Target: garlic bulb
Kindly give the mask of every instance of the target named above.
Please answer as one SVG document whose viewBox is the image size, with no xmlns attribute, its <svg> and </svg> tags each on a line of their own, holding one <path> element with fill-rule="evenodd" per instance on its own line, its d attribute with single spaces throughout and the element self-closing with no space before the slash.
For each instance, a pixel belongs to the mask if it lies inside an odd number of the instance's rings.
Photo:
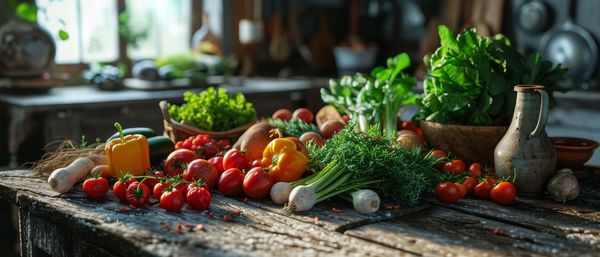
<svg viewBox="0 0 600 257">
<path fill-rule="evenodd" d="M 555 175 L 550 179 L 547 185 L 547 191 L 550 197 L 555 200 L 563 203 L 568 200 L 571 200 L 577 197 L 580 189 L 579 184 L 576 177 L 572 173 L 571 169 L 563 169 L 558 171 L 557 171 Z"/>
</svg>

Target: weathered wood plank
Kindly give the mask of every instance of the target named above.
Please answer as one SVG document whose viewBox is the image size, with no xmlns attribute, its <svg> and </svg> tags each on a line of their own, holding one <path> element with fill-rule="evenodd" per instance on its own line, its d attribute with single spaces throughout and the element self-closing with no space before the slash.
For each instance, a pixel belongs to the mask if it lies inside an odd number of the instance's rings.
<svg viewBox="0 0 600 257">
<path fill-rule="evenodd" d="M 349 230 L 344 233 L 354 236 L 425 256 L 520 256 L 597 256 L 597 249 L 583 242 L 578 242 L 551 234 L 519 226 L 508 224 L 494 220 L 471 215 L 439 206 L 435 206 L 431 209 L 420 213 L 404 216 L 392 221 L 363 226 L 353 230 Z"/>
<path fill-rule="evenodd" d="M 213 218 L 206 212 L 201 213 L 187 209 L 180 213 L 169 213 L 154 206 L 138 209 L 119 211 L 127 206 L 112 200 L 93 201 L 83 198 L 56 198 L 25 192 L 19 196 L 19 205 L 32 205 L 28 208 L 36 215 L 43 215 L 53 222 L 61 224 L 66 228 L 74 229 L 77 235 L 96 242 L 105 249 L 117 249 L 121 256 L 155 256 L 184 255 L 263 256 L 278 256 L 284 253 L 289 256 L 322 255 L 345 256 L 409 256 L 410 254 L 331 231 L 312 224 L 298 221 L 279 214 L 268 212 L 236 200 L 215 195 L 211 208 Z M 198 232 L 175 233 L 174 229 L 179 224 L 188 224 L 192 226 L 204 224 L 206 232 Z M 233 217 L 233 222 L 223 222 L 223 216 L 232 213 L 236 210 L 240 210 L 242 215 Z M 168 231 L 164 229 L 164 223 L 169 225 Z M 76 189 L 72 195 L 78 194 Z"/>
<path fill-rule="evenodd" d="M 518 200 L 509 206 L 500 206 L 490 201 L 484 201 L 473 199 L 462 199 L 456 204 L 445 204 L 433 199 L 430 200 L 430 203 L 484 218 L 490 219 L 517 226 L 528 228 L 533 230 L 550 234 L 573 241 L 580 241 L 600 250 L 600 223 L 594 220 L 597 218 L 598 212 L 593 210 L 587 210 L 590 212 L 586 216 L 573 215 L 563 212 L 558 212 L 548 208 L 529 206 L 530 202 L 518 197 Z M 585 218 L 592 215 L 591 219 Z M 542 198 L 537 201 L 545 201 Z"/>
<path fill-rule="evenodd" d="M 15 203 L 16 197 L 16 193 L 20 191 L 27 191 L 42 195 L 55 196 L 61 195 L 51 190 L 45 178 L 33 175 L 30 170 L 12 170 L 10 171 L 0 171 L 0 200 L 2 200 Z"/>
<path fill-rule="evenodd" d="M 379 211 L 373 214 L 360 214 L 355 211 L 351 203 L 342 200 L 332 201 L 328 201 L 320 203 L 308 211 L 297 213 L 291 213 L 285 210 L 282 205 L 275 204 L 269 201 L 251 200 L 246 200 L 249 204 L 267 211 L 281 214 L 297 220 L 309 223 L 314 223 L 317 219 L 321 226 L 332 231 L 343 232 L 350 229 L 364 225 L 394 219 L 401 216 L 420 211 L 431 207 L 431 204 L 424 202 L 411 206 L 393 201 L 389 200 L 382 203 Z"/>
</svg>

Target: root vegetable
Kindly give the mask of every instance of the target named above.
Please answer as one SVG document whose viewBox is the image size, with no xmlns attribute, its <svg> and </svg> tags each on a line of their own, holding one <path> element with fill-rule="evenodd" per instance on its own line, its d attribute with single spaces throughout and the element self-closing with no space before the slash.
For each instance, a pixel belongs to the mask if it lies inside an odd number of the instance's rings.
<svg viewBox="0 0 600 257">
<path fill-rule="evenodd" d="M 95 167 L 91 170 L 91 175 L 95 175 L 98 174 L 103 177 L 108 178 L 112 177 L 112 170 L 111 170 L 109 165 L 103 164 L 104 165 L 99 165 Z"/>
<path fill-rule="evenodd" d="M 396 141 L 402 146 L 408 148 L 418 147 L 425 150 L 426 146 L 424 140 L 419 137 L 419 136 L 411 134 L 405 133 L 407 134 L 401 134 L 401 135 L 397 137 Z"/>
<path fill-rule="evenodd" d="M 344 122 L 344 120 L 338 111 L 331 105 L 327 105 L 323 107 L 317 112 L 315 119 L 318 127 L 320 127 L 326 122 L 332 120 L 336 120 Z"/>
<path fill-rule="evenodd" d="M 333 136 L 336 133 L 340 131 L 345 127 L 344 123 L 338 120 L 331 120 L 326 122 L 320 126 L 320 131 L 321 135 L 325 138 L 329 138 Z"/>
<path fill-rule="evenodd" d="M 270 196 L 272 201 L 277 204 L 283 204 L 287 203 L 291 192 L 293 188 L 291 184 L 286 182 L 276 182 L 272 187 L 270 191 Z"/>
<path fill-rule="evenodd" d="M 321 136 L 321 135 L 315 132 L 306 132 L 302 134 L 299 139 L 302 143 L 307 144 L 308 144 L 309 141 L 314 141 L 317 146 L 321 146 L 324 144 L 324 140 Z"/>
<path fill-rule="evenodd" d="M 237 148 L 243 151 L 246 151 L 246 155 L 249 160 L 255 160 L 261 158 L 264 150 L 271 140 L 277 136 L 270 132 L 274 127 L 266 122 L 260 122 L 250 127 L 237 141 L 233 146 L 233 148 Z"/>
<path fill-rule="evenodd" d="M 48 179 L 48 183 L 53 190 L 59 193 L 63 193 L 68 192 L 72 188 L 74 184 L 81 181 L 87 177 L 95 166 L 99 164 L 106 164 L 106 157 L 99 155 L 95 156 L 82 157 L 75 159 L 71 164 L 66 167 L 57 169 L 52 172 Z"/>
<path fill-rule="evenodd" d="M 309 210 L 313 207 L 316 202 L 317 198 L 315 191 L 313 185 L 307 186 L 302 185 L 294 188 L 291 192 L 289 196 L 289 201 L 286 210 L 295 212 L 300 211 L 305 211 Z"/>
<path fill-rule="evenodd" d="M 380 199 L 377 193 L 372 190 L 366 189 L 361 189 L 363 190 L 358 190 L 351 193 L 352 198 L 352 202 L 355 210 L 359 213 L 364 214 L 369 214 L 377 212 L 379 208 L 380 204 Z"/>
<path fill-rule="evenodd" d="M 557 172 L 549 181 L 547 185 L 547 191 L 551 198 L 555 200 L 563 203 L 569 200 L 576 198 L 579 192 L 579 184 L 576 177 L 572 173 L 571 169 L 562 169 Z"/>
</svg>

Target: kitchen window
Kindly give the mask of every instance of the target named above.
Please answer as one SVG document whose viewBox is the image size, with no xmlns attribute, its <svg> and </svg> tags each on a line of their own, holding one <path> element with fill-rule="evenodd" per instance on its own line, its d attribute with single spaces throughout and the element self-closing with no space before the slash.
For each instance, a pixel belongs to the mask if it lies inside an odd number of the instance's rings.
<svg viewBox="0 0 600 257">
<path fill-rule="evenodd" d="M 119 60 L 119 26 L 127 26 L 127 31 L 121 31 L 121 36 L 127 40 L 127 58 L 134 60 L 146 59 L 188 51 L 190 42 L 191 6 L 191 0 L 155 0 L 151 1 L 137 0 L 109 0 L 97 1 L 75 0 L 37 0 L 38 12 L 38 23 L 49 31 L 56 31 L 63 29 L 69 33 L 69 39 L 65 41 L 60 40 L 57 33 L 52 33 L 57 46 L 57 51 L 55 60 L 57 64 L 69 64 L 103 62 L 113 62 Z M 118 1 L 124 1 L 125 7 L 125 14 L 118 14 Z"/>
</svg>

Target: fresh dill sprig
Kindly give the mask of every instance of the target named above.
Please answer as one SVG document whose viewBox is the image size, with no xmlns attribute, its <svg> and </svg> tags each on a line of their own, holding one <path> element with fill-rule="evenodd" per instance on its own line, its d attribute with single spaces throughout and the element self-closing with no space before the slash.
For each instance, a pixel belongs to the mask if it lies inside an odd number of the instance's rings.
<svg viewBox="0 0 600 257">
<path fill-rule="evenodd" d="M 290 136 L 298 138 L 303 134 L 307 132 L 315 132 L 319 133 L 319 129 L 313 124 L 307 123 L 299 119 L 292 119 L 288 121 L 280 119 L 268 119 L 269 124 L 278 128 L 282 130 L 283 134 L 286 136 Z"/>
</svg>

